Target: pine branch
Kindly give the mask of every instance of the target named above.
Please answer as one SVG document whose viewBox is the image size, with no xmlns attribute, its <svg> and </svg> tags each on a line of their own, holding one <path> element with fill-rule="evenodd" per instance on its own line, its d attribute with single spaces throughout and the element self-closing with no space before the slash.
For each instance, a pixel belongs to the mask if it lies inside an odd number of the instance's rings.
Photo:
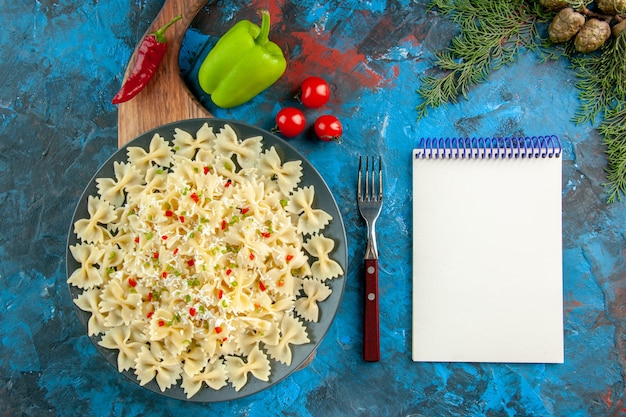
<svg viewBox="0 0 626 417">
<path fill-rule="evenodd" d="M 617 38 L 612 38 L 604 45 L 599 53 L 572 58 L 571 63 L 579 80 L 576 86 L 579 90 L 579 96 L 581 103 L 574 117 L 574 121 L 578 124 L 587 122 L 594 123 L 597 116 L 602 116 L 603 120 L 598 127 L 598 131 L 603 138 L 603 142 L 606 146 L 606 152 L 608 160 L 606 169 L 607 181 L 604 185 L 608 193 L 607 203 L 621 201 L 626 194 L 626 77 L 624 73 L 626 58 L 626 32 Z"/>
<path fill-rule="evenodd" d="M 426 115 L 429 108 L 433 108 L 449 102 L 456 102 L 459 96 L 466 98 L 471 87 L 486 80 L 489 74 L 505 65 L 515 62 L 523 50 L 537 50 L 541 42 L 536 25 L 540 13 L 534 3 L 530 5 L 524 0 L 502 1 L 478 0 L 434 0 L 428 7 L 437 9 L 442 13 L 450 16 L 453 22 L 459 26 L 460 34 L 453 39 L 447 51 L 436 53 L 435 66 L 442 70 L 443 74 L 439 76 L 426 76 L 421 79 L 421 85 L 417 92 L 423 100 L 417 107 L 419 120 Z"/>
<path fill-rule="evenodd" d="M 594 123 L 597 116 L 602 112 L 613 107 L 620 101 L 626 99 L 626 78 L 624 74 L 624 66 L 626 62 L 626 37 L 621 35 L 618 39 L 612 38 L 603 46 L 599 54 L 587 54 L 571 58 L 571 64 L 579 81 L 576 85 L 580 92 L 579 96 L 581 103 L 573 119 L 578 125 L 587 122 Z"/>
<path fill-rule="evenodd" d="M 616 201 L 621 201 L 623 196 L 626 195 L 626 104 L 622 102 L 614 108 L 606 111 L 604 121 L 598 128 L 599 131 L 603 137 L 603 141 L 607 148 L 606 153 L 608 157 L 608 162 L 606 170 L 607 176 L 607 182 L 604 184 L 608 192 L 607 202 L 612 203 Z"/>
<path fill-rule="evenodd" d="M 486 80 L 491 72 L 516 61 L 524 50 L 538 52 L 542 60 L 568 57 L 578 80 L 576 86 L 579 91 L 580 104 L 572 119 L 578 124 L 587 122 L 594 123 L 599 116 L 603 118 L 598 130 L 607 148 L 608 163 L 606 169 L 607 181 L 604 185 L 608 193 L 607 202 L 621 201 L 626 194 L 626 31 L 616 38 L 612 38 L 596 53 L 580 55 L 575 51 L 573 40 L 560 45 L 551 45 L 538 34 L 538 26 L 551 20 L 556 12 L 543 10 L 537 0 L 432 0 L 429 7 L 449 17 L 460 29 L 459 35 L 453 39 L 447 50 L 435 54 L 435 66 L 441 74 L 422 77 L 418 93 L 423 101 L 417 106 L 418 120 L 426 116 L 428 110 L 450 102 L 456 102 L 460 96 L 466 98 L 471 87 Z M 587 8 L 594 0 L 568 0 L 570 6 L 587 14 L 594 14 Z"/>
</svg>

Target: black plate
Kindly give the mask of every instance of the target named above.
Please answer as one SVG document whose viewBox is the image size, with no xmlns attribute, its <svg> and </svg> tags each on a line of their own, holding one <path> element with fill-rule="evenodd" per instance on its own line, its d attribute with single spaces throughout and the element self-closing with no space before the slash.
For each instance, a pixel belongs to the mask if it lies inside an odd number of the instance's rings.
<svg viewBox="0 0 626 417">
<path fill-rule="evenodd" d="M 171 398 L 200 402 L 213 402 L 237 399 L 260 392 L 278 383 L 300 367 L 313 353 L 327 332 L 337 312 L 344 290 L 347 273 L 348 259 L 346 233 L 341 214 L 332 193 L 318 171 L 308 162 L 304 156 L 284 140 L 269 132 L 250 125 L 233 121 L 207 118 L 187 120 L 164 125 L 142 134 L 120 149 L 104 163 L 88 184 L 83 193 L 76 208 L 69 231 L 67 246 L 67 277 L 80 266 L 69 252 L 69 246 L 80 242 L 73 230 L 74 223 L 79 219 L 88 218 L 87 205 L 88 196 L 97 195 L 96 178 L 114 177 L 113 162 L 127 162 L 127 147 L 132 146 L 147 149 L 154 134 L 158 133 L 167 141 L 172 141 L 175 127 L 194 134 L 206 122 L 216 132 L 226 124 L 230 125 L 241 139 L 259 135 L 263 136 L 263 148 L 268 149 L 273 145 L 283 161 L 301 160 L 303 174 L 299 187 L 313 185 L 315 189 L 315 207 L 323 209 L 334 218 L 323 231 L 324 235 L 334 240 L 336 246 L 330 257 L 340 264 L 344 272 L 343 276 L 324 282 L 332 289 L 332 293 L 325 301 L 320 303 L 320 318 L 318 323 L 305 322 L 310 342 L 303 345 L 292 345 L 292 363 L 288 367 L 270 358 L 271 374 L 267 383 L 250 376 L 246 385 L 236 392 L 230 383 L 218 391 L 205 386 L 194 396 L 188 399 L 179 384 L 162 393 L 154 379 L 143 387 Z M 104 348 L 98 344 L 100 336 L 89 338 L 96 348 L 117 371 L 117 351 Z M 91 314 L 76 307 L 77 314 L 86 329 Z M 76 299 L 82 290 L 69 284 L 72 299 Z M 132 369 L 122 373 L 139 385 Z"/>
</svg>

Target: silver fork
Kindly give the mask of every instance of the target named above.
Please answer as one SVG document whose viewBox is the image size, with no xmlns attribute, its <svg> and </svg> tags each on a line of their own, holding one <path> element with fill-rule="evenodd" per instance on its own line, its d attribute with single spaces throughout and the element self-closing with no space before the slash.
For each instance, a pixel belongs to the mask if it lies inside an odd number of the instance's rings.
<svg viewBox="0 0 626 417">
<path fill-rule="evenodd" d="M 366 156 L 364 171 L 362 157 L 359 158 L 359 163 L 357 193 L 357 202 L 361 216 L 367 222 L 368 236 L 364 260 L 365 264 L 365 303 L 364 316 L 363 359 L 367 361 L 380 361 L 379 311 L 378 288 L 378 254 L 375 229 L 375 224 L 380 214 L 383 200 L 382 157 L 379 157 L 378 169 L 377 174 L 375 168 L 375 158 Z M 378 181 L 378 187 L 375 186 Z"/>
</svg>

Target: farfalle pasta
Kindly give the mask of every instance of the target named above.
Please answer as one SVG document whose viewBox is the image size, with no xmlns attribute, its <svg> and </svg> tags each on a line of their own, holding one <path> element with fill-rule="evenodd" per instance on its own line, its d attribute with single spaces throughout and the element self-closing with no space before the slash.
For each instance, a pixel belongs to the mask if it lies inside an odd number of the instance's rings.
<svg viewBox="0 0 626 417">
<path fill-rule="evenodd" d="M 331 258 L 335 242 L 323 236 L 323 230 L 332 219 L 331 215 L 313 206 L 315 191 L 313 186 L 300 187 L 302 161 L 282 161 L 274 147 L 263 151 L 263 136 L 241 139 L 228 124 L 215 133 L 206 123 L 194 134 L 177 128 L 171 142 L 155 133 L 147 150 L 137 147 L 127 147 L 127 162 L 115 162 L 113 178 L 96 179 L 98 194 L 87 198 L 87 218 L 77 220 L 73 227 L 79 243 L 70 247 L 70 253 L 80 266 L 68 277 L 68 283 L 82 291 L 74 301 L 79 308 L 91 314 L 88 324 L 89 336 L 100 336 L 100 346 L 118 351 L 118 368 L 120 372 L 132 369 L 141 386 L 155 380 L 161 392 L 179 383 L 187 396 L 192 397 L 205 387 L 218 391 L 229 384 L 238 392 L 252 378 L 267 382 L 272 372 L 272 360 L 289 366 L 292 361 L 292 346 L 310 343 L 306 323 L 319 321 L 319 306 L 333 291 L 323 282 L 343 274 L 341 266 Z"/>
</svg>

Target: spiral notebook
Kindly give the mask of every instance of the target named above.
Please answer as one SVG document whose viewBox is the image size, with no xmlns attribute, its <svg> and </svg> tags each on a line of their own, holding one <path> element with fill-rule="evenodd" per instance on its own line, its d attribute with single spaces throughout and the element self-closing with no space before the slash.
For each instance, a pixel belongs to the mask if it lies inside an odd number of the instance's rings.
<svg viewBox="0 0 626 417">
<path fill-rule="evenodd" d="M 561 143 L 555 135 L 525 138 L 461 139 L 422 139 L 413 153 L 413 290 L 412 357 L 414 361 L 453 362 L 562 363 L 564 359 L 563 332 L 561 191 Z"/>
</svg>

